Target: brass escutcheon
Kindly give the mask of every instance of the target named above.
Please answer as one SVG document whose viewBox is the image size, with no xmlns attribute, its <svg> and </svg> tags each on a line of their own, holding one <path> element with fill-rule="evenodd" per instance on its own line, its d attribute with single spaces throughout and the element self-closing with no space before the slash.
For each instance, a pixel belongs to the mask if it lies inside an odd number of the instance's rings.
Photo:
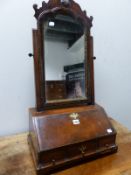
<svg viewBox="0 0 131 175">
<path fill-rule="evenodd" d="M 79 116 L 79 114 L 77 113 L 72 113 L 71 115 L 70 113 L 70 118 L 72 118 L 72 120 L 76 120 Z"/>
<path fill-rule="evenodd" d="M 87 148 L 85 145 L 83 145 L 78 149 L 81 151 L 82 155 L 84 155 Z"/>
</svg>

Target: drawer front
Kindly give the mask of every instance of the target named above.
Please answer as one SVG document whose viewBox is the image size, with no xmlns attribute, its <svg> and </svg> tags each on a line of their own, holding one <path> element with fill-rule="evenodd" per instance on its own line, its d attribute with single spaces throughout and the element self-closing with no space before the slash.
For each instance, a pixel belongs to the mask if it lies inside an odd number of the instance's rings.
<svg viewBox="0 0 131 175">
<path fill-rule="evenodd" d="M 85 157 L 95 151 L 96 151 L 97 147 L 97 145 L 96 141 L 89 141 L 91 142 L 87 142 L 81 143 L 75 146 L 75 145 L 66 150 L 66 153 L 69 159 L 73 158 L 74 157 L 78 158 L 76 157 L 80 157 L 81 158 Z"/>
<path fill-rule="evenodd" d="M 62 92 L 59 93 L 55 91 L 52 93 L 53 92 L 49 93 L 46 93 L 46 96 L 48 100 L 53 100 L 64 99 L 65 98 L 65 94 Z"/>
<path fill-rule="evenodd" d="M 86 157 L 86 155 L 88 155 L 95 151 L 96 151 L 98 143 L 97 145 L 96 141 L 91 141 L 89 142 L 85 142 L 74 145 L 68 146 L 61 148 L 53 150 L 46 152 L 43 153 L 41 158 L 41 162 L 47 164 L 52 164 L 52 167 L 54 164 L 54 167 L 58 163 L 62 161 L 68 161 L 72 159 L 74 159 Z"/>
<path fill-rule="evenodd" d="M 46 85 L 46 96 L 48 100 L 51 100 L 62 99 L 66 98 L 66 92 L 65 85 L 63 84 L 49 83 L 51 84 Z"/>
<path fill-rule="evenodd" d="M 99 140 L 99 148 L 108 147 L 115 144 L 115 135 L 112 136 L 104 137 Z"/>
</svg>

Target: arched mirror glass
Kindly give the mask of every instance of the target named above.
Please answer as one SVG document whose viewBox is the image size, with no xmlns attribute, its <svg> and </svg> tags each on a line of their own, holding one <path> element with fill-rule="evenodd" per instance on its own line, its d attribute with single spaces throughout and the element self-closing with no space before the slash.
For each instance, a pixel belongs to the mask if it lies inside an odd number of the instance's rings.
<svg viewBox="0 0 131 175">
<path fill-rule="evenodd" d="M 46 103 L 55 102 L 86 99 L 86 90 L 85 85 L 86 87 L 85 78 L 85 60 L 87 56 L 84 54 L 86 54 L 85 50 L 86 46 L 85 31 L 83 24 L 72 17 L 65 15 L 59 14 L 54 17 L 48 17 L 48 18 L 44 23 L 43 27 L 44 37 L 44 59 L 45 81 L 45 91 Z"/>
</svg>

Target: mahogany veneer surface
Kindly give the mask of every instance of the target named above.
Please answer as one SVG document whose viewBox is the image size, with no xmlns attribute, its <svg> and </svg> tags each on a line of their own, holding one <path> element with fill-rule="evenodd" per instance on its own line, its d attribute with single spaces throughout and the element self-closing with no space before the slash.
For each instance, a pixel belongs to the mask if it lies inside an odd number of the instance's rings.
<svg viewBox="0 0 131 175">
<path fill-rule="evenodd" d="M 30 109 L 30 125 L 29 140 L 29 144 L 31 149 L 35 164 L 36 170 L 39 175 L 47 175 L 70 167 L 88 161 L 93 158 L 97 158 L 107 154 L 114 153 L 117 151 L 117 146 L 115 141 L 116 139 L 116 132 L 109 120 L 104 110 L 101 106 L 97 105 L 90 105 L 92 106 L 87 106 L 61 109 L 57 110 L 48 110 L 41 112 L 37 112 L 36 109 Z M 74 118 L 78 120 L 78 124 L 74 124 Z"/>
<path fill-rule="evenodd" d="M 65 109 L 65 113 L 63 115 L 62 112 L 64 110 L 51 110 L 40 113 L 42 114 L 42 116 L 34 118 L 34 122 L 36 127 L 36 133 L 37 133 L 40 150 L 49 150 L 55 148 L 57 148 L 68 145 L 94 139 L 98 137 L 104 136 L 108 135 L 107 130 L 108 128 L 112 129 L 113 132 L 114 130 L 112 126 L 105 116 L 105 114 L 104 110 L 100 107 L 96 105 L 95 106 L 70 109 Z M 73 125 L 72 120 L 70 117 L 71 112 L 77 112 L 79 115 L 80 124 L 76 125 Z M 58 112 L 56 115 L 56 111 Z M 100 111 L 103 110 L 102 112 Z"/>
<path fill-rule="evenodd" d="M 58 173 L 55 174 L 58 175 L 89 175 L 131 175 L 131 132 L 123 126 L 117 122 L 111 119 L 111 121 L 113 125 L 117 131 L 118 135 L 117 136 L 117 142 L 119 149 L 119 151 L 115 154 L 99 159 L 68 169 Z M 0 138 L 0 175 L 36 175 L 35 168 L 34 170 L 34 165 L 29 148 L 27 141 L 27 137 L 28 133 L 24 133 L 22 134 Z"/>
</svg>

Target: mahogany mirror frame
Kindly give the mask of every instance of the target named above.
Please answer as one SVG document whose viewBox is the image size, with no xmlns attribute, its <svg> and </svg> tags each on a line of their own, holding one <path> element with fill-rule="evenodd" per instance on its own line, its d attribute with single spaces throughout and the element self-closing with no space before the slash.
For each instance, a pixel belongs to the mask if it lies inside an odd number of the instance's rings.
<svg viewBox="0 0 131 175">
<path fill-rule="evenodd" d="M 94 60 L 93 53 L 93 38 L 90 33 L 90 29 L 92 26 L 92 22 L 93 18 L 91 16 L 90 18 L 86 15 L 86 11 L 82 11 L 80 7 L 77 3 L 72 0 L 69 1 L 69 4 L 65 4 L 60 2 L 60 0 L 49 0 L 49 2 L 48 3 L 42 2 L 42 7 L 38 8 L 37 5 L 33 5 L 33 7 L 35 11 L 35 15 L 34 15 L 37 20 L 37 29 L 33 29 L 33 37 L 34 59 L 35 79 L 36 99 L 36 105 L 37 111 L 42 111 L 46 109 L 72 107 L 86 105 L 93 105 L 94 103 L 94 71 L 93 58 Z M 45 61 L 44 54 L 44 46 L 43 42 L 44 38 L 43 29 L 43 23 L 47 17 L 48 16 L 56 15 L 57 14 L 61 14 L 68 15 L 82 22 L 85 28 L 86 35 L 85 39 L 87 43 L 86 45 L 85 52 L 86 57 L 85 62 L 85 84 L 86 98 L 78 100 L 60 101 L 62 102 L 47 103 L 46 101 L 45 88 L 45 76 L 44 59 Z"/>
</svg>

